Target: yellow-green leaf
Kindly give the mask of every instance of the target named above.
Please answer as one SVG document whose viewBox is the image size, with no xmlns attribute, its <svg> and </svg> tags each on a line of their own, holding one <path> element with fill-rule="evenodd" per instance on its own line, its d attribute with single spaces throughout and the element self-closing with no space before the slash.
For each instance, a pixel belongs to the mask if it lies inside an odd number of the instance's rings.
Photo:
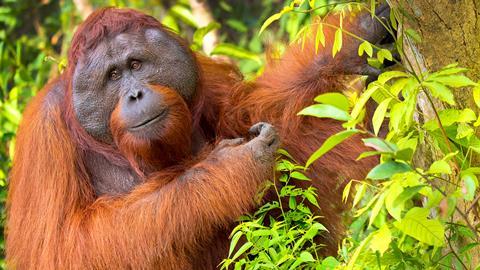
<svg viewBox="0 0 480 270">
<path fill-rule="evenodd" d="M 437 160 L 431 165 L 428 171 L 428 173 L 435 174 L 451 174 L 452 172 L 451 168 L 447 161 L 443 160 Z"/>
<path fill-rule="evenodd" d="M 343 41 L 342 32 L 343 32 L 341 28 L 338 28 L 335 33 L 334 42 L 332 48 L 332 55 L 334 58 L 336 54 L 341 50 Z"/>
<path fill-rule="evenodd" d="M 408 211 L 404 218 L 400 221 L 395 222 L 394 225 L 400 230 L 406 234 L 416 239 L 421 242 L 434 246 L 439 247 L 444 246 L 445 242 L 444 237 L 444 226 L 436 219 L 427 219 L 429 210 L 424 208 L 414 207 Z"/>
<path fill-rule="evenodd" d="M 342 121 L 346 121 L 350 120 L 350 116 L 347 112 L 336 107 L 332 105 L 326 104 L 315 104 L 310 106 L 309 106 L 301 110 L 297 115 L 304 115 L 313 116 L 319 118 L 329 118 L 338 120 Z"/>
<path fill-rule="evenodd" d="M 359 132 L 358 130 L 354 129 L 350 130 L 345 130 L 333 135 L 326 139 L 322 146 L 311 155 L 307 161 L 305 167 L 309 167 L 312 163 L 325 154 L 330 150 L 337 145 L 350 137 L 355 134 Z"/>
<path fill-rule="evenodd" d="M 369 86 L 365 92 L 363 92 L 359 99 L 356 102 L 352 110 L 351 115 L 352 119 L 356 119 L 359 115 L 368 100 L 375 91 L 378 90 L 378 85 L 373 84 L 369 84 L 372 86 Z"/>
<path fill-rule="evenodd" d="M 317 54 L 318 52 L 319 44 L 322 44 L 323 47 L 325 47 L 325 36 L 323 30 L 323 23 L 320 22 L 318 26 L 317 31 L 315 38 L 315 53 Z"/>
<path fill-rule="evenodd" d="M 432 81 L 430 82 L 426 81 L 422 83 L 422 84 L 428 88 L 433 96 L 451 105 L 455 105 L 454 95 L 450 89 L 444 85 L 440 83 Z"/>
<path fill-rule="evenodd" d="M 392 99 L 393 98 L 388 98 L 381 102 L 375 111 L 374 114 L 372 118 L 372 122 L 374 130 L 375 135 L 378 135 L 378 133 L 384 120 L 388 107 Z"/>
<path fill-rule="evenodd" d="M 380 252 L 382 256 L 387 249 L 388 249 L 392 239 L 391 232 L 387 224 L 384 224 L 380 230 L 376 231 L 372 237 L 371 241 L 369 246 L 371 250 Z"/>
<path fill-rule="evenodd" d="M 260 32 L 259 30 L 259 35 L 271 24 L 275 21 L 280 19 L 282 15 L 291 11 L 292 9 L 293 11 L 293 7 L 287 6 L 283 8 L 282 11 L 271 16 L 265 21 L 261 27 Z"/>
<path fill-rule="evenodd" d="M 373 48 L 369 42 L 367 41 L 365 41 L 361 43 L 358 48 L 358 55 L 361 56 L 362 56 L 364 52 L 370 57 L 372 57 L 373 53 Z"/>
<path fill-rule="evenodd" d="M 349 107 L 349 103 L 348 98 L 344 95 L 340 93 L 334 92 L 330 92 L 328 93 L 322 94 L 316 97 L 315 97 L 314 101 L 320 103 L 332 105 L 344 111 L 348 111 Z"/>
</svg>

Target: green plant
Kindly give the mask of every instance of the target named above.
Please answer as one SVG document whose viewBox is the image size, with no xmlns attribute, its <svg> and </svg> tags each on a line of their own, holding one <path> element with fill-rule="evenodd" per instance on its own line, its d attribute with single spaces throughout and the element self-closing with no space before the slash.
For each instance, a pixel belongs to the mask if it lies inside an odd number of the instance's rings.
<svg viewBox="0 0 480 270">
<path fill-rule="evenodd" d="M 242 218 L 241 222 L 232 232 L 232 239 L 229 252 L 229 258 L 222 261 L 222 269 L 228 269 L 230 265 L 234 265 L 235 269 L 292 269 L 321 267 L 317 269 L 324 269 L 338 264 L 335 258 L 331 257 L 321 260 L 317 252 L 322 246 L 313 239 L 328 230 L 318 221 L 319 217 L 313 215 L 309 207 L 318 207 L 317 196 L 313 187 L 303 189 L 293 184 L 291 180 L 300 181 L 312 181 L 302 173 L 305 168 L 296 164 L 291 156 L 284 150 L 279 150 L 280 156 L 277 160 L 276 171 L 280 172 L 279 179 L 269 182 L 266 188 L 275 190 L 276 200 L 265 204 L 253 214 Z M 289 202 L 285 206 L 281 202 Z"/>
<path fill-rule="evenodd" d="M 241 235 L 246 235 L 246 242 L 222 265 L 226 267 L 236 261 L 235 267 L 254 269 L 264 267 L 274 269 L 292 269 L 296 267 L 323 269 L 326 262 L 334 262 L 327 269 L 430 269 L 445 268 L 470 269 L 479 240 L 477 225 L 473 223 L 471 216 L 480 197 L 477 192 L 480 169 L 473 160 L 480 151 L 477 129 L 480 124 L 480 117 L 470 108 L 455 108 L 439 109 L 435 102 L 440 102 L 449 106 L 455 106 L 453 88 L 466 88 L 473 92 L 476 104 L 480 107 L 480 85 L 463 74 L 468 70 L 452 64 L 434 72 L 417 73 L 411 62 L 404 63 L 405 71 L 385 71 L 358 96 L 339 93 L 327 93 L 314 98 L 317 103 L 302 110 L 299 114 L 322 118 L 330 118 L 343 122 L 344 130 L 328 138 L 308 160 L 305 166 L 293 165 L 285 166 L 283 159 L 278 162 L 280 168 L 289 168 L 290 175 L 297 170 L 305 169 L 341 142 L 356 134 L 362 134 L 364 144 L 373 150 L 361 154 L 358 159 L 374 156 L 380 156 L 380 163 L 369 172 L 365 180 L 353 180 L 344 188 L 343 201 L 351 201 L 354 217 L 336 259 L 331 257 L 325 259 L 307 255 L 319 247 L 315 241 L 292 251 L 290 242 L 301 238 L 297 231 L 304 223 L 282 215 L 266 222 L 261 210 L 239 225 L 233 233 L 231 253 Z M 390 51 L 361 40 L 359 55 L 366 53 L 372 63 L 381 64 L 385 59 L 394 60 Z M 297 12 L 305 1 L 291 1 L 282 11 L 267 19 L 262 30 L 274 21 L 291 12 Z M 336 32 L 332 48 L 333 57 L 341 48 L 343 34 L 359 38 L 339 27 L 320 22 L 321 27 L 334 27 Z M 395 43 L 396 49 L 401 55 L 405 55 L 403 39 L 407 38 L 419 41 L 419 35 L 410 29 L 403 29 Z M 366 105 L 370 99 L 378 104 L 372 118 L 373 132 L 364 125 Z M 400 10 L 392 9 L 391 22 L 388 29 L 392 33 L 397 30 L 398 21 L 402 24 Z M 418 166 L 416 160 L 426 154 L 433 155 L 433 161 L 426 167 Z M 323 33 L 320 29 L 316 34 L 317 48 L 325 44 Z M 388 118 L 388 133 L 384 139 L 377 135 Z M 277 245 L 285 248 L 285 261 L 277 259 Z M 279 200 L 260 208 L 280 207 L 280 202 L 285 199 L 280 191 Z M 425 101 L 425 106 L 434 113 L 427 115 L 420 107 L 419 100 Z M 307 211 L 300 208 L 288 207 L 296 215 Z M 315 236 L 305 233 L 314 226 L 314 221 L 303 234 L 311 240 Z M 274 244 L 273 252 L 269 250 L 271 244 L 261 238 L 269 238 Z M 357 3 L 353 3 L 354 7 L 365 8 Z M 266 236 L 256 236 L 264 231 Z M 300 41 L 306 37 L 299 35 Z M 292 185 L 291 190 L 299 190 Z M 319 227 L 316 233 L 323 232 Z M 310 191 L 302 190 L 298 194 Z"/>
</svg>

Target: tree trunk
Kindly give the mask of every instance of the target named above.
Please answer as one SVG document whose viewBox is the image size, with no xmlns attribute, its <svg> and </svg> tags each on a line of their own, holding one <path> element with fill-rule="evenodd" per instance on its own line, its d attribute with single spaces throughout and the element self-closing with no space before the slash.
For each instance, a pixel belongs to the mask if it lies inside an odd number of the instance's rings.
<svg viewBox="0 0 480 270">
<path fill-rule="evenodd" d="M 421 37 L 421 42 L 416 43 L 404 35 L 404 48 L 406 52 L 404 63 L 409 61 L 416 72 L 435 71 L 442 67 L 452 63 L 459 63 L 459 65 L 470 69 L 467 75 L 474 80 L 480 80 L 480 0 L 393 0 L 395 6 L 399 8 L 401 14 L 406 14 L 400 28 L 407 29 L 414 29 Z M 420 146 L 415 162 L 418 167 L 428 168 L 432 161 L 440 159 L 439 153 L 434 153 L 428 145 L 428 137 L 426 142 Z M 455 99 L 459 108 L 470 108 L 478 112 L 471 91 L 467 89 L 454 89 Z M 432 108 L 425 95 L 419 95 L 418 106 L 426 119 L 416 119 L 420 121 L 425 121 L 434 117 Z M 477 248 L 471 252 L 473 256 L 471 268 L 480 263 L 480 249 Z M 476 199 L 472 204 L 459 204 L 458 207 L 464 211 L 479 207 Z M 468 218 L 472 224 L 478 223 L 478 217 L 473 211 L 469 211 Z M 435 106 L 438 110 L 446 107 L 436 100 Z M 478 165 L 480 160 L 478 156 L 474 159 Z M 458 221 L 463 220 L 458 215 Z"/>
</svg>

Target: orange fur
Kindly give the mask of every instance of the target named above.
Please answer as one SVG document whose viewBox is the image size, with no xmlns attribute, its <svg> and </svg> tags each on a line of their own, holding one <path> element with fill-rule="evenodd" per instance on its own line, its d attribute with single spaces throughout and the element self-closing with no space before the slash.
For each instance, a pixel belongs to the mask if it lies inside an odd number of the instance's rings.
<svg viewBox="0 0 480 270">
<path fill-rule="evenodd" d="M 123 156 L 136 169 L 147 176 L 145 182 L 126 195 L 95 197 L 84 161 L 84 148 L 101 147 L 85 136 L 72 119 L 69 85 L 75 61 L 93 45 L 83 47 L 74 41 L 69 71 L 36 96 L 25 112 L 18 134 L 7 203 L 8 213 L 6 249 L 8 266 L 14 269 L 213 269 L 226 254 L 228 247 L 228 231 L 239 216 L 253 210 L 254 204 L 252 199 L 261 183 L 272 176 L 271 166 L 256 162 L 251 153 L 234 146 L 227 152 L 214 150 L 193 158 L 184 147 L 191 143 L 183 134 L 198 128 L 210 143 L 225 138 L 245 136 L 249 127 L 259 121 L 269 122 L 277 127 L 284 147 L 302 163 L 327 137 L 342 129 L 337 121 L 295 116 L 298 111 L 311 103 L 314 97 L 320 93 L 339 90 L 342 84 L 341 73 L 345 59 L 342 51 L 333 60 L 329 52 L 315 55 L 313 40 L 309 40 L 303 50 L 297 45 L 293 45 L 282 59 L 269 64 L 264 74 L 255 82 L 245 83 L 235 67 L 197 55 L 200 72 L 199 92 L 196 102 L 189 107 L 168 89 L 155 86 L 156 90 L 170 98 L 170 104 L 179 114 L 169 123 L 182 131 L 177 133 L 169 127 L 159 136 L 165 139 L 153 149 L 150 142 L 135 141 L 120 132 L 121 123 L 114 112 L 111 121 L 118 149 L 102 148 L 101 152 L 118 151 L 117 155 Z M 357 155 L 364 150 L 359 137 L 355 137 L 342 144 L 313 164 L 308 173 L 319 193 L 320 213 L 331 234 L 325 238 L 330 253 L 335 250 L 338 238 L 343 232 L 339 213 L 343 208 L 340 200 L 341 188 L 349 178 L 361 178 L 374 163 L 372 159 L 355 162 Z M 167 167 L 158 152 L 180 151 L 169 162 L 176 161 L 185 165 Z M 132 11 L 125 11 L 131 18 L 143 18 L 155 27 L 155 23 Z M 344 38 L 345 46 L 355 46 L 354 41 Z M 54 90 L 59 84 L 65 92 L 60 94 Z M 332 32 L 328 31 L 327 42 L 331 40 Z M 178 149 L 162 148 L 164 144 Z M 94 18 L 102 17 L 95 13 Z"/>
</svg>

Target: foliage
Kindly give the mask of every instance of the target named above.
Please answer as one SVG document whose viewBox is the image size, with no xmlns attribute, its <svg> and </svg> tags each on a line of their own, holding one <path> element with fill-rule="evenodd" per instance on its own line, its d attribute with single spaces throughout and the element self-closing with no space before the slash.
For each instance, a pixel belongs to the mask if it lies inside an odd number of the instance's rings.
<svg viewBox="0 0 480 270">
<path fill-rule="evenodd" d="M 358 159 L 374 156 L 380 156 L 380 163 L 370 171 L 364 180 L 352 180 L 346 185 L 343 195 L 344 202 L 352 202 L 353 220 L 336 258 L 312 256 L 320 246 L 313 241 L 301 249 L 295 249 L 295 243 L 303 238 L 296 233 L 302 228 L 310 240 L 316 236 L 308 233 L 318 223 L 308 215 L 301 221 L 290 219 L 290 215 L 301 215 L 307 211 L 289 203 L 288 216 L 282 215 L 266 220 L 265 208 L 282 208 L 280 202 L 291 197 L 281 192 L 277 202 L 269 203 L 237 227 L 233 233 L 232 247 L 238 245 L 239 235 L 245 235 L 245 242 L 234 255 L 225 260 L 223 266 L 235 265 L 235 269 L 297 269 L 433 269 L 442 268 L 471 269 L 474 249 L 479 245 L 478 227 L 470 217 L 480 196 L 477 191 L 480 169 L 473 161 L 480 150 L 477 129 L 480 124 L 480 116 L 475 115 L 478 108 L 454 109 L 455 101 L 452 89 L 461 88 L 473 91 L 476 104 L 480 107 L 480 85 L 464 75 L 467 69 L 452 64 L 434 72 L 414 73 L 412 63 L 404 63 L 404 69 L 408 71 L 392 70 L 384 72 L 359 95 L 336 93 L 323 94 L 315 98 L 316 103 L 302 110 L 298 114 L 322 118 L 330 118 L 343 122 L 344 130 L 328 138 L 311 156 L 304 167 L 296 164 L 285 166 L 282 158 L 276 167 L 288 168 L 280 177 L 287 180 L 296 170 L 307 167 L 353 134 L 364 134 L 363 144 L 373 150 L 361 154 Z M 361 40 L 358 55 L 368 54 L 372 63 L 383 63 L 385 59 L 394 60 L 390 51 Z M 289 1 L 289 5 L 265 21 L 262 30 L 289 12 L 298 11 L 305 1 Z M 341 48 L 343 34 L 359 38 L 339 27 L 320 22 L 321 27 L 332 27 L 336 29 L 332 52 L 333 57 Z M 399 33 L 399 40 L 395 39 L 396 49 L 400 55 L 404 55 L 403 38 L 419 41 L 419 35 L 410 28 Z M 370 99 L 378 104 L 372 118 L 373 132 L 364 124 L 366 105 Z M 415 163 L 421 154 L 438 153 L 425 169 Z M 403 17 L 398 9 L 393 9 L 389 31 L 393 33 Z M 297 190 L 296 197 L 310 191 L 293 187 L 287 182 L 280 189 Z M 323 30 L 318 30 L 315 38 L 317 47 L 325 42 Z M 428 101 L 426 106 L 434 113 L 427 116 L 418 103 L 420 99 Z M 388 118 L 388 132 L 384 139 L 378 135 Z M 446 109 L 437 106 L 438 102 L 445 104 Z M 429 152 L 425 152 L 424 145 L 430 146 Z M 320 235 L 324 230 L 315 231 Z"/>
<path fill-rule="evenodd" d="M 281 172 L 280 177 L 267 185 L 266 189 L 271 188 L 275 190 L 276 200 L 265 204 L 251 216 L 244 217 L 242 222 L 232 232 L 232 239 L 229 254 L 229 258 L 224 260 L 222 264 L 222 269 L 227 269 L 231 264 L 235 264 L 235 269 L 277 269 L 294 269 L 302 267 L 312 268 L 319 259 L 317 252 L 322 246 L 313 240 L 322 232 L 327 232 L 326 228 L 318 221 L 319 217 L 314 216 L 308 205 L 318 207 L 317 197 L 313 187 L 303 189 L 290 182 L 295 181 L 311 181 L 308 177 L 301 172 L 306 168 L 292 163 L 292 157 L 284 150 L 279 150 L 280 154 L 284 155 L 277 160 L 276 171 Z M 339 263 L 332 257 L 324 261 L 331 266 Z M 288 201 L 288 207 L 282 205 L 283 201 Z M 244 242 L 239 242 L 242 237 L 246 238 Z M 249 256 L 241 256 L 247 254 Z"/>
</svg>

